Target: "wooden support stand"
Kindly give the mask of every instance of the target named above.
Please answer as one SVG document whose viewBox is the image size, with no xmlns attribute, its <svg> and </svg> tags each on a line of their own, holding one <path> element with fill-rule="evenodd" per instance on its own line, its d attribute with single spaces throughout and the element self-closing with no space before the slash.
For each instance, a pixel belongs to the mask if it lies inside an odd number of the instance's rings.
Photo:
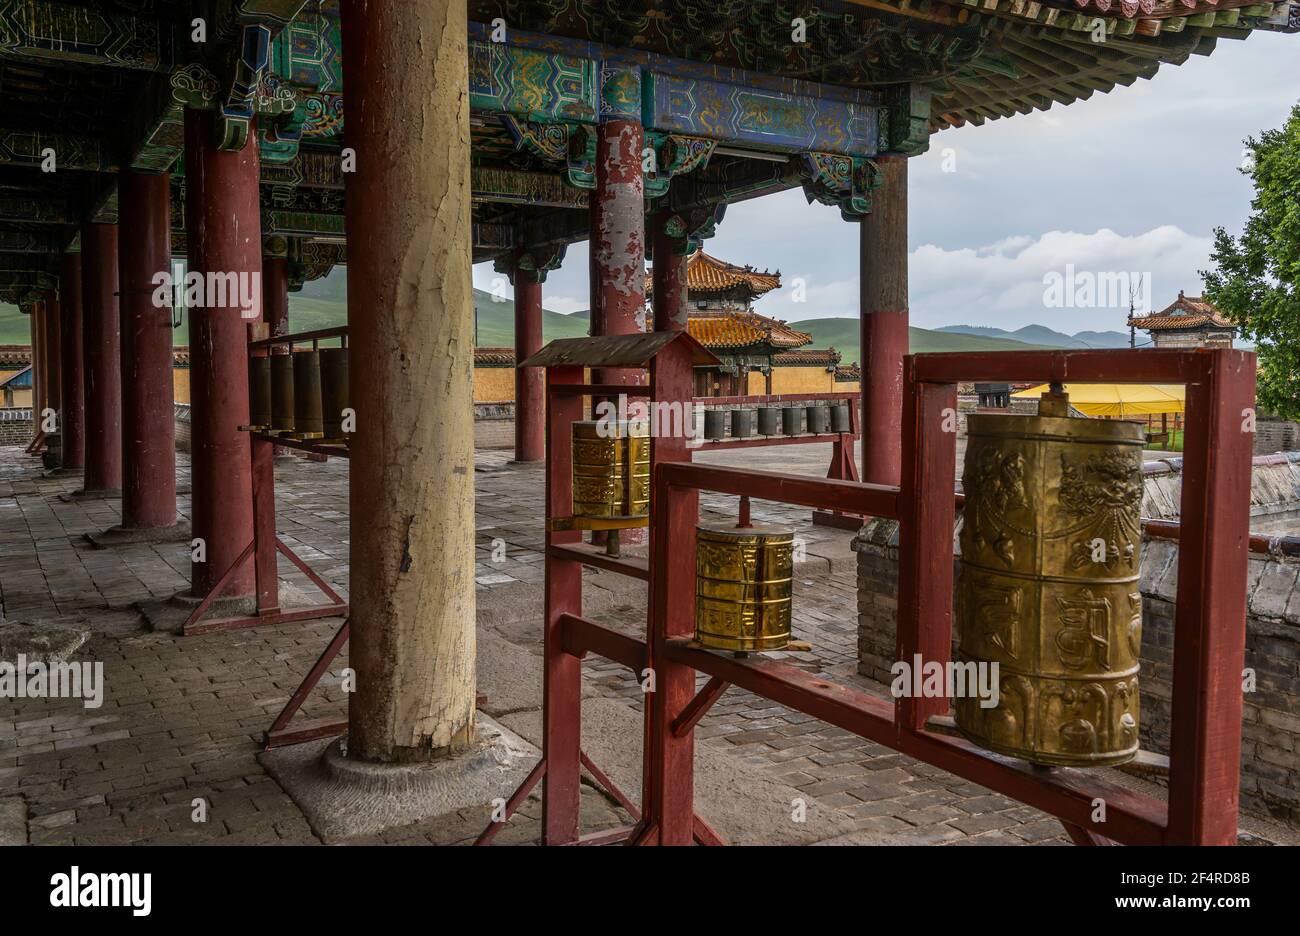
<svg viewBox="0 0 1300 936">
<path fill-rule="evenodd" d="M 183 624 L 182 633 L 187 636 L 272 624 L 347 615 L 349 606 L 315 571 L 278 538 L 275 527 L 274 476 L 274 447 L 280 440 L 258 433 L 250 433 L 253 471 L 254 537 L 231 566 L 221 576 Z M 208 610 L 221 596 L 230 580 L 250 561 L 254 563 L 256 579 L 256 613 L 203 620 Z M 280 609 L 277 556 L 282 555 L 295 565 L 327 597 L 327 603 L 289 610 Z"/>
<path fill-rule="evenodd" d="M 1254 405 L 1254 355 L 1237 351 L 1122 351 L 919 355 L 907 358 L 904 392 L 902 485 L 893 486 L 692 464 L 684 448 L 658 440 L 652 449 L 651 556 L 648 564 L 591 555 L 565 530 L 547 532 L 543 760 L 507 803 L 507 819 L 537 783 L 543 782 L 544 844 L 684 844 L 720 841 L 693 811 L 694 727 L 730 684 L 834 725 L 1055 816 L 1077 844 L 1231 844 L 1236 842 L 1251 438 L 1244 421 Z M 757 654 L 741 659 L 694 643 L 694 546 L 700 490 L 901 521 L 898 658 L 947 663 L 952 641 L 955 436 L 945 430 L 959 380 L 1077 382 L 1137 381 L 1188 385 L 1188 410 L 1171 722 L 1173 739 L 1167 803 L 1108 781 L 1094 770 L 1045 769 L 985 751 L 942 727 L 948 699 L 904 698 L 891 701 Z M 580 747 L 581 658 L 592 652 L 656 678 L 647 709 L 642 807 L 634 811 Z M 651 582 L 649 622 L 645 640 L 627 635 L 581 617 L 581 569 L 584 562 Z M 563 516 L 570 502 L 569 424 L 581 416 L 581 397 L 594 389 L 582 383 L 582 359 L 548 371 L 548 516 Z M 578 822 L 580 773 L 583 768 L 634 816 L 634 827 L 583 837 Z M 691 362 L 684 343 L 662 349 L 651 366 L 650 398 L 660 404 L 688 399 Z M 1106 802 L 1105 822 L 1096 820 L 1096 800 Z M 494 822 L 479 839 L 489 841 L 500 826 Z M 697 672 L 712 678 L 696 692 Z"/>
</svg>

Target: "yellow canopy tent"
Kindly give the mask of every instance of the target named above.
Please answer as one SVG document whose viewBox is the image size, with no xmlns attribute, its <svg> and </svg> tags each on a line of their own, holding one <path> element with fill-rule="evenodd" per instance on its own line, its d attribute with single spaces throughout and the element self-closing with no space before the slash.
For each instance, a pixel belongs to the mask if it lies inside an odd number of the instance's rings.
<svg viewBox="0 0 1300 936">
<path fill-rule="evenodd" d="M 1185 387 L 1180 385 L 1098 384 L 1066 384 L 1065 389 L 1069 396 L 1071 405 L 1085 415 L 1092 417 L 1130 418 L 1162 414 L 1183 413 L 1185 409 Z M 1012 394 L 1016 399 L 1036 399 L 1049 389 L 1046 383 Z"/>
</svg>

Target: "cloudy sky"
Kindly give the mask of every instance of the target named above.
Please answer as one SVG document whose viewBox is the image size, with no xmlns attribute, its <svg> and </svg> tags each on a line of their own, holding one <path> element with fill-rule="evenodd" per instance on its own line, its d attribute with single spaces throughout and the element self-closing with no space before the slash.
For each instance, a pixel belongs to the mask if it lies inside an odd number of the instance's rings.
<svg viewBox="0 0 1300 936">
<path fill-rule="evenodd" d="M 1164 66 L 1154 78 L 1049 111 L 945 131 L 932 138 L 930 152 L 910 161 L 910 306 L 913 325 L 981 324 L 1013 329 L 1035 322 L 1064 331 L 1124 329 L 1128 299 L 1111 309 L 1048 308 L 1044 301 L 1044 276 L 1053 273 L 1117 273 L 1150 274 L 1151 305 L 1160 310 L 1183 291 L 1198 295 L 1215 225 L 1238 233 L 1250 208 L 1251 183 L 1238 172 L 1245 138 L 1282 124 L 1300 97 L 1300 36 L 1258 33 L 1243 41 L 1221 39 L 1212 56 L 1193 56 L 1183 66 Z M 781 271 L 786 287 L 760 301 L 759 312 L 791 320 L 857 316 L 858 228 L 841 220 L 837 209 L 806 202 L 800 190 L 733 205 L 706 250 L 723 259 Z M 563 269 L 550 275 L 544 289 L 546 307 L 565 313 L 587 308 L 587 245 L 571 245 Z M 490 264 L 475 267 L 476 286 L 491 290 L 494 276 Z M 798 277 L 806 282 L 806 302 L 792 302 L 790 283 Z"/>
</svg>

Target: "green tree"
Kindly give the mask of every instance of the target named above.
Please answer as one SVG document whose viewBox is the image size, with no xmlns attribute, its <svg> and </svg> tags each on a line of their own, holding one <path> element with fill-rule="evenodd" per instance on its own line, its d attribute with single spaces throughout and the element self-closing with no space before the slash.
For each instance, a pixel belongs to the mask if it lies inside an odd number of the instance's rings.
<svg viewBox="0 0 1300 936">
<path fill-rule="evenodd" d="M 1251 214 L 1240 238 L 1231 237 L 1221 228 L 1215 229 L 1215 245 L 1211 258 L 1217 269 L 1203 272 L 1206 297 L 1239 326 L 1243 336 L 1256 342 L 1259 359 L 1259 403 L 1262 408 L 1288 418 L 1300 419 L 1300 104 L 1296 105 L 1283 128 L 1264 132 L 1259 139 L 1247 139 L 1247 157 L 1241 171 L 1251 177 L 1255 188 Z"/>
</svg>

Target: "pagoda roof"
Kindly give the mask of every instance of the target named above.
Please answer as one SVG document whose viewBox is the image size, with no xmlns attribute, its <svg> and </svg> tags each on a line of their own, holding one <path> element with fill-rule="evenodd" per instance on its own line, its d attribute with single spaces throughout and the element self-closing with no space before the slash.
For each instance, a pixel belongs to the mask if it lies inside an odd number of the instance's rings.
<svg viewBox="0 0 1300 936">
<path fill-rule="evenodd" d="M 773 365 L 783 367 L 817 366 L 829 369 L 835 369 L 842 357 L 840 353 L 834 347 L 822 349 L 800 349 L 783 351 L 774 355 L 772 361 Z"/>
<path fill-rule="evenodd" d="M 706 348 L 743 348 L 765 344 L 778 349 L 793 349 L 812 342 L 812 335 L 792 328 L 782 321 L 766 317 L 753 312 L 731 312 L 692 313 L 688 319 L 688 332 Z"/>
<path fill-rule="evenodd" d="M 752 297 L 759 297 L 781 286 L 780 272 L 758 271 L 752 266 L 739 266 L 716 258 L 699 248 L 687 260 L 687 280 L 688 294 L 700 294 L 721 293 L 744 287 Z M 653 277 L 648 273 L 645 278 L 645 289 L 647 297 L 653 294 Z"/>
<path fill-rule="evenodd" d="M 1178 298 L 1160 313 L 1142 317 L 1129 317 L 1128 322 L 1130 326 L 1150 331 L 1186 329 L 1207 326 L 1225 328 L 1233 328 L 1234 324 L 1213 305 L 1201 297 L 1187 297 L 1180 291 Z"/>
</svg>

